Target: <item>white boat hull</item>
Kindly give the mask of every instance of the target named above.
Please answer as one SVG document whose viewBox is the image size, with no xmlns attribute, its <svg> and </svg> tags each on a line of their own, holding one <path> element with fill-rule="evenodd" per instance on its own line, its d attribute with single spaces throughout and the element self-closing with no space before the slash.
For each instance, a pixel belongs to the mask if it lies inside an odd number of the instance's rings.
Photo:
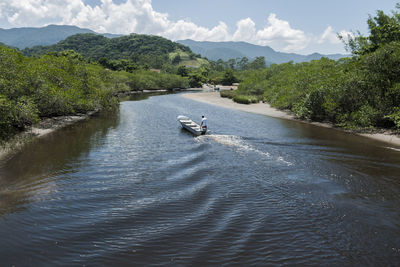
<svg viewBox="0 0 400 267">
<path fill-rule="evenodd" d="M 200 125 L 195 122 L 187 117 L 185 116 L 178 116 L 178 118 L 177 118 L 183 128 L 195 135 L 197 136 L 200 135 L 205 134 L 209 131 L 201 129 Z"/>
</svg>

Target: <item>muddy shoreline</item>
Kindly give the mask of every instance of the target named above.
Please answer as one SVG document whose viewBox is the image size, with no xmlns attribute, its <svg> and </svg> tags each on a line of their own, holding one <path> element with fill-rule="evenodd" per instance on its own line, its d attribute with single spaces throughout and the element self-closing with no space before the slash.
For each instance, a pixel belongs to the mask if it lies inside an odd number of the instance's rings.
<svg viewBox="0 0 400 267">
<path fill-rule="evenodd" d="M 42 121 L 11 138 L 10 140 L 1 144 L 0 142 L 0 161 L 12 156 L 16 152 L 20 150 L 23 146 L 32 141 L 36 139 L 49 134 L 57 130 L 87 119 L 98 114 L 101 110 L 94 110 L 96 111 L 91 111 L 84 114 L 80 114 L 67 116 L 61 116 L 43 119 Z M 202 89 L 192 88 L 188 88 L 184 89 L 180 88 L 177 88 L 172 90 L 162 89 L 144 90 L 130 91 L 118 92 L 115 94 L 120 100 L 126 97 L 141 94 L 146 94 L 167 92 L 186 91 L 197 91 Z"/>
<path fill-rule="evenodd" d="M 49 134 L 59 129 L 90 118 L 91 117 L 96 115 L 100 111 L 96 110 L 97 111 L 91 111 L 84 114 L 80 114 L 68 116 L 62 116 L 43 119 L 42 121 L 35 125 L 18 134 L 8 141 L 3 144 L 0 148 L 0 160 L 3 160 L 9 157 L 14 153 L 18 151 L 26 144 L 33 141 L 35 139 Z"/>
</svg>

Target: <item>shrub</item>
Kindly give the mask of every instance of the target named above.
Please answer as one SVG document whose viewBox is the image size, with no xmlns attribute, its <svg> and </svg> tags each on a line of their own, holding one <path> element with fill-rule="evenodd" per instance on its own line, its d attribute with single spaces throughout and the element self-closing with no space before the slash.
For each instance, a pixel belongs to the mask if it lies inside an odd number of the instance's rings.
<svg viewBox="0 0 400 267">
<path fill-rule="evenodd" d="M 400 129 L 400 107 L 396 107 L 394 110 L 394 112 L 389 115 L 388 115 L 384 117 L 390 120 L 394 122 L 392 123 L 394 123 L 396 128 L 399 129 Z"/>
<path fill-rule="evenodd" d="M 38 109 L 36 105 L 32 99 L 26 96 L 22 96 L 18 101 L 16 105 L 14 116 L 14 123 L 13 121 L 14 126 L 15 126 L 20 129 L 24 129 L 26 126 L 30 126 L 38 122 L 39 118 L 38 113 L 39 113 Z"/>
<path fill-rule="evenodd" d="M 307 104 L 308 96 L 295 103 L 294 104 L 292 108 L 292 111 L 298 118 L 303 119 L 310 119 L 312 111 L 309 108 Z"/>
<path fill-rule="evenodd" d="M 13 120 L 14 106 L 12 102 L 3 95 L 0 94 L 0 139 L 4 139 L 8 138 L 11 134 L 15 132 L 15 128 L 13 126 Z"/>
<path fill-rule="evenodd" d="M 237 95 L 233 97 L 233 101 L 237 102 L 238 103 L 245 104 L 258 103 L 259 101 L 258 97 L 246 95 Z"/>
<path fill-rule="evenodd" d="M 231 99 L 235 97 L 236 95 L 236 91 L 232 90 L 228 91 L 220 91 L 220 96 L 224 98 L 229 98 Z"/>
<path fill-rule="evenodd" d="M 233 84 L 234 83 L 238 81 L 234 74 L 233 70 L 227 69 L 229 70 L 226 70 L 223 77 L 221 81 L 222 85 L 228 85 L 228 86 Z"/>
<path fill-rule="evenodd" d="M 371 127 L 375 125 L 378 118 L 379 112 L 374 108 L 369 105 L 365 105 L 360 108 L 360 110 L 353 112 L 350 116 L 351 124 L 362 127 L 366 128 L 367 127 Z"/>
</svg>

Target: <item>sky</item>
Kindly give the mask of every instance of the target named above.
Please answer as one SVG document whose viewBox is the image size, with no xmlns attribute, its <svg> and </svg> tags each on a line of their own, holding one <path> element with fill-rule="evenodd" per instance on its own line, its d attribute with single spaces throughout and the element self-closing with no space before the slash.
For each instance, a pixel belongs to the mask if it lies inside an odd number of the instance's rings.
<svg viewBox="0 0 400 267">
<path fill-rule="evenodd" d="M 93 30 L 100 33 L 108 33 L 123 34 L 136 33 L 158 35 L 174 40 L 192 39 L 199 41 L 243 41 L 259 45 L 267 45 L 278 51 L 305 54 L 317 52 L 325 54 L 346 53 L 343 43 L 337 38 L 338 32 L 346 37 L 360 31 L 364 36 L 368 34 L 367 20 L 369 15 L 375 16 L 377 10 L 382 10 L 386 13 L 391 13 L 399 0 L 243 0 L 0 0 L 0 28 L 6 29 L 24 27 L 41 27 L 51 24 L 72 25 Z"/>
</svg>

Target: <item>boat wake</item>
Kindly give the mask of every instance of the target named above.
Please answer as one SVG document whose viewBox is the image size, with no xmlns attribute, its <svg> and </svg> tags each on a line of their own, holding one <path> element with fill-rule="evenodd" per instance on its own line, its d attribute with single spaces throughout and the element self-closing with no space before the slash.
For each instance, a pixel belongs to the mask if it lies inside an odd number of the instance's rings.
<svg viewBox="0 0 400 267">
<path fill-rule="evenodd" d="M 385 147 L 385 148 L 399 152 L 400 152 L 400 149 L 391 147 Z"/>
<path fill-rule="evenodd" d="M 272 159 L 274 158 L 269 152 L 265 152 L 257 149 L 238 136 L 232 135 L 223 135 L 209 134 L 211 135 L 206 135 L 200 136 L 194 140 L 198 142 L 206 142 L 210 140 L 212 140 L 220 144 L 227 146 L 233 147 L 239 151 L 242 152 L 253 152 L 267 158 Z M 282 162 L 289 166 L 294 165 L 290 162 L 286 161 L 283 157 L 280 156 L 275 158 L 277 161 Z"/>
</svg>

